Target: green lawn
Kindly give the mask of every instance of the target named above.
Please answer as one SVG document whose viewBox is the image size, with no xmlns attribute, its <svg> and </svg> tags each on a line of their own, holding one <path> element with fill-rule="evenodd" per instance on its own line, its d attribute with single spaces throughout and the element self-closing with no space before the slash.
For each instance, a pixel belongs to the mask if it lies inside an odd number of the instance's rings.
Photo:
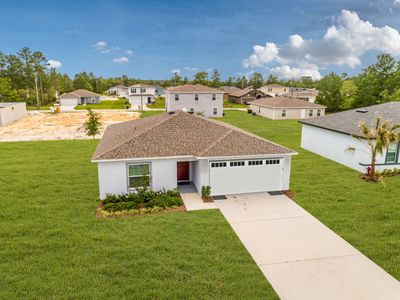
<svg viewBox="0 0 400 300">
<path fill-rule="evenodd" d="M 155 99 L 155 103 L 151 104 L 149 104 L 145 105 L 149 108 L 156 109 L 156 108 L 158 109 L 162 109 L 160 108 L 164 109 L 165 107 L 165 99 L 164 97 L 160 97 Z"/>
<path fill-rule="evenodd" d="M 53 105 L 44 105 L 46 106 L 42 106 L 39 108 L 36 106 L 27 106 L 27 110 L 50 110 Z"/>
<path fill-rule="evenodd" d="M 183 212 L 179 213 L 115 219 L 94 219 L 94 213 L 98 196 L 97 167 L 89 161 L 98 141 L 87 140 L 83 141 L 61 141 L 0 143 L 0 287 L 0 299 L 41 299 L 45 298 L 68 299 L 166 299 L 277 299 L 276 294 L 219 211 Z"/>
<path fill-rule="evenodd" d="M 75 107 L 75 109 L 82 110 L 89 109 L 126 109 L 126 106 L 129 105 L 126 99 L 121 98 L 118 100 L 106 100 L 100 101 L 100 103 L 99 104 L 95 104 L 79 105 Z"/>
<path fill-rule="evenodd" d="M 226 111 L 223 120 L 227 122 L 298 151 L 300 155 L 293 157 L 291 184 L 291 189 L 295 195 L 295 201 L 329 227 L 361 251 L 400 281 L 400 177 L 385 178 L 386 188 L 381 184 L 367 183 L 358 178 L 359 173 L 349 168 L 300 148 L 301 126 L 297 121 L 286 120 L 282 121 L 274 121 L 258 116 L 253 116 L 244 112 L 232 111 Z"/>
<path fill-rule="evenodd" d="M 224 100 L 223 103 L 223 108 L 247 108 L 250 106 L 243 104 L 241 104 L 229 101 L 230 100 Z"/>
</svg>

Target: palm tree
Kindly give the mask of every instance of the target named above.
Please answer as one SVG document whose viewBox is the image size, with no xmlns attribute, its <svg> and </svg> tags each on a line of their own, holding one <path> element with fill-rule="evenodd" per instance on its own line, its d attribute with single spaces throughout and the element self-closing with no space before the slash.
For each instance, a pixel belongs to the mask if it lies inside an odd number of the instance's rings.
<svg viewBox="0 0 400 300">
<path fill-rule="evenodd" d="M 378 117 L 376 120 L 374 125 L 370 127 L 364 122 L 360 123 L 359 127 L 363 137 L 352 135 L 357 139 L 366 145 L 368 148 L 371 159 L 370 169 L 368 175 L 371 180 L 375 180 L 376 178 L 375 172 L 376 168 L 376 158 L 378 154 L 382 155 L 384 150 L 388 148 L 391 144 L 400 141 L 400 124 L 393 124 Z M 349 147 L 348 150 L 354 151 L 357 149 Z"/>
</svg>

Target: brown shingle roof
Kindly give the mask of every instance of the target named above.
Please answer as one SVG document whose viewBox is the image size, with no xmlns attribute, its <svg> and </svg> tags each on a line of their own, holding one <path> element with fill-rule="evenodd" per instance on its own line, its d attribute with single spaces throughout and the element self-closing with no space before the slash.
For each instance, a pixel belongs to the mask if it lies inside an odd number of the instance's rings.
<svg viewBox="0 0 400 300">
<path fill-rule="evenodd" d="M 66 93 L 65 93 L 60 96 L 61 100 L 63 98 L 68 98 L 72 96 L 73 97 L 100 97 L 100 95 L 93 92 L 89 91 L 85 89 L 79 89 L 72 92 Z"/>
<path fill-rule="evenodd" d="M 241 89 L 235 86 L 223 86 L 222 85 L 221 90 L 223 90 L 224 93 L 229 94 L 230 94 L 236 91 L 241 91 Z"/>
<path fill-rule="evenodd" d="M 141 119 L 108 126 L 92 158 L 94 160 L 124 159 L 137 158 L 166 157 L 182 156 L 209 157 L 242 156 L 276 154 L 294 154 L 293 151 L 235 127 L 221 122 L 179 111 L 171 113 L 166 113 Z"/>
<path fill-rule="evenodd" d="M 168 88 L 167 91 L 171 93 L 218 93 L 223 93 L 223 92 L 217 89 L 209 87 L 199 84 L 194 84 L 196 85 L 190 84 L 186 84 L 184 85 L 173 87 Z"/>
<path fill-rule="evenodd" d="M 354 109 L 310 119 L 298 121 L 301 123 L 334 131 L 350 135 L 362 136 L 360 132 L 359 125 L 361 122 L 365 122 L 369 126 L 373 126 L 377 117 L 395 124 L 400 124 L 400 102 L 389 102 L 383 104 L 360 108 Z"/>
<path fill-rule="evenodd" d="M 257 90 L 250 86 L 251 87 L 248 87 L 242 90 L 232 91 L 234 92 L 230 93 L 230 96 L 237 97 L 241 97 L 250 93 L 253 91 L 258 91 L 260 93 L 264 93 L 261 91 Z"/>
<path fill-rule="evenodd" d="M 279 97 L 267 97 L 255 100 L 250 104 L 255 105 L 271 108 L 297 108 L 301 109 L 302 108 L 324 108 L 326 107 L 318 104 L 317 104 L 294 98 L 287 97 L 281 96 L 277 96 Z"/>
</svg>

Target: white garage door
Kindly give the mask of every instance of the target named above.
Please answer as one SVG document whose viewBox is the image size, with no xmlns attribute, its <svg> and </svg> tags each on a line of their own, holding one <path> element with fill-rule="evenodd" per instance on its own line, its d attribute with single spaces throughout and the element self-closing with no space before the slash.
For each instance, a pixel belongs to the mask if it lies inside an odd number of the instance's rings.
<svg viewBox="0 0 400 300">
<path fill-rule="evenodd" d="M 60 99 L 60 105 L 63 106 L 70 106 L 74 107 L 78 105 L 78 100 L 76 99 Z"/>
<path fill-rule="evenodd" d="M 281 189 L 281 181 L 283 169 L 283 159 L 266 159 L 223 161 L 210 161 L 210 183 L 212 195 L 237 194 L 244 193 L 271 191 L 276 191 Z"/>
</svg>

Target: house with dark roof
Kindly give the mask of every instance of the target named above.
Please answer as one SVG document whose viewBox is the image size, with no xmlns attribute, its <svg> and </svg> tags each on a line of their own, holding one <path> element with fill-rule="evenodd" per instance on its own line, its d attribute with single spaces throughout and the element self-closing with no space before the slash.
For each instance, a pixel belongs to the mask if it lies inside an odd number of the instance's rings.
<svg viewBox="0 0 400 300">
<path fill-rule="evenodd" d="M 275 120 L 290 119 L 306 119 L 325 115 L 325 106 L 303 100 L 298 99 L 284 96 L 279 96 L 275 97 L 267 97 L 256 100 L 250 103 L 250 107 L 255 114 L 260 115 L 267 118 Z"/>
<path fill-rule="evenodd" d="M 228 100 L 236 103 L 245 104 L 249 103 L 255 100 L 266 96 L 266 94 L 260 90 L 254 89 L 254 88 L 250 86 L 242 90 L 236 90 L 228 94 Z"/>
<path fill-rule="evenodd" d="M 223 117 L 223 91 L 215 88 L 209 87 L 199 84 L 187 84 L 168 88 L 166 94 L 166 110 L 171 111 L 182 110 L 194 113 L 198 113 L 208 117 Z"/>
<path fill-rule="evenodd" d="M 225 123 L 201 116 L 180 111 L 174 111 L 141 119 L 121 123 L 108 126 L 91 160 L 98 164 L 98 172 L 100 197 L 104 198 L 107 193 L 120 194 L 132 191 L 150 181 L 149 187 L 154 190 L 170 189 L 177 188 L 179 184 L 192 184 L 200 194 L 202 186 L 211 186 L 211 195 L 217 195 L 288 190 L 290 177 L 291 158 L 296 152 Z M 150 180 L 143 180 L 145 176 L 149 176 Z"/>
<path fill-rule="evenodd" d="M 393 124 L 400 124 L 400 102 L 391 102 L 383 104 L 354 109 L 324 116 L 306 120 L 301 120 L 302 128 L 302 133 L 301 146 L 305 149 L 340 163 L 361 172 L 365 172 L 370 165 L 371 160 L 368 147 L 362 142 L 363 136 L 359 127 L 360 123 L 364 122 L 370 127 L 374 125 L 378 117 Z M 377 170 L 400 168 L 400 147 L 399 143 L 394 143 L 380 155 L 377 158 Z M 355 138 L 360 137 L 361 141 Z M 349 149 L 355 149 L 350 152 Z"/>
<path fill-rule="evenodd" d="M 79 105 L 92 104 L 96 104 L 100 103 L 100 95 L 96 93 L 83 89 L 79 89 L 72 92 L 62 94 L 59 98 L 59 102 L 61 107 L 61 109 L 71 108 L 72 110 L 75 106 Z"/>
</svg>

